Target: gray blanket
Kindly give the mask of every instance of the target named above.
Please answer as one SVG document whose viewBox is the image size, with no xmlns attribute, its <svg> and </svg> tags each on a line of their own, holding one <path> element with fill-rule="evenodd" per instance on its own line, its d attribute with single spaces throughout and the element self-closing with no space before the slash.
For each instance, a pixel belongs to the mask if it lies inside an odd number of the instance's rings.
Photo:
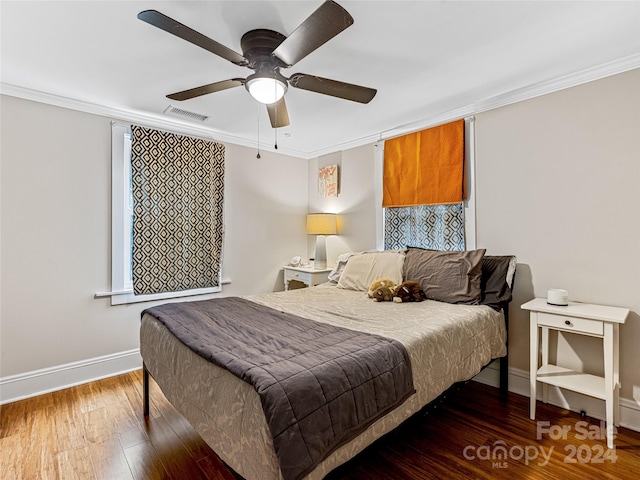
<svg viewBox="0 0 640 480">
<path fill-rule="evenodd" d="M 226 297 L 211 300 L 166 304 L 144 310 L 159 320 L 181 341 L 199 355 L 251 384 L 259 394 L 284 479 L 289 480 L 299 479 L 311 471 L 334 450 L 359 434 L 376 420 L 399 405 L 414 392 L 410 359 L 403 345 L 392 339 L 316 322 L 260 305 L 238 297 Z"/>
</svg>

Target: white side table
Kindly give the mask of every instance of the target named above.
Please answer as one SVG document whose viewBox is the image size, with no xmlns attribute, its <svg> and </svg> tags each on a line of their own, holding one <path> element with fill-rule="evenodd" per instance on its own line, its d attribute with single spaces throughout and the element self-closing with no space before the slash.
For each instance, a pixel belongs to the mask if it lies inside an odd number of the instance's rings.
<svg viewBox="0 0 640 480">
<path fill-rule="evenodd" d="M 630 309 L 572 302 L 567 306 L 558 306 L 547 304 L 546 299 L 536 298 L 524 304 L 521 308 L 530 312 L 530 419 L 535 419 L 537 380 L 543 384 L 543 401 L 547 404 L 547 386 L 553 385 L 604 400 L 605 404 L 607 431 L 607 448 L 614 448 L 612 425 L 619 426 L 619 325 L 625 323 Z M 602 338 L 604 354 L 604 377 L 597 376 L 572 370 L 549 363 L 549 330 L 568 332 Z M 538 367 L 539 339 L 538 332 L 541 328 L 541 341 L 542 365 Z"/>
<path fill-rule="evenodd" d="M 309 267 L 302 267 L 284 266 L 284 286 L 285 290 L 288 290 L 289 284 L 290 281 L 295 280 L 301 282 L 309 287 L 311 287 L 328 281 L 328 276 L 332 269 L 333 268 L 316 269 Z"/>
</svg>

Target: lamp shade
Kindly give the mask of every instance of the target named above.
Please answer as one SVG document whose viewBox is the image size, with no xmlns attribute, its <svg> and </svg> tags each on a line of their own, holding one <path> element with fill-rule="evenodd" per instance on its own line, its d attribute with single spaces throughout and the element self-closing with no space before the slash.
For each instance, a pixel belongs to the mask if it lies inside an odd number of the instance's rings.
<svg viewBox="0 0 640 480">
<path fill-rule="evenodd" d="M 337 220 L 335 214 L 319 213 L 321 214 L 307 214 L 307 234 L 312 235 L 335 235 L 337 232 Z"/>
</svg>

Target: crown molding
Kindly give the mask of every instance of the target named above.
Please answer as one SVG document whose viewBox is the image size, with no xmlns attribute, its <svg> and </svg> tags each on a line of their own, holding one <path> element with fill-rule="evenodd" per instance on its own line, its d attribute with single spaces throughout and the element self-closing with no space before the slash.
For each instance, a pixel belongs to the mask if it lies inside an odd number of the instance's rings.
<svg viewBox="0 0 640 480">
<path fill-rule="evenodd" d="M 476 104 L 474 113 L 479 113 L 559 91 L 618 74 L 640 68 L 640 53 L 636 54 L 570 74 L 558 77 L 544 81 L 488 98 L 484 101 Z"/>
<path fill-rule="evenodd" d="M 128 122 L 156 128 L 174 131 L 179 133 L 201 137 L 224 143 L 230 143 L 251 148 L 258 148 L 257 142 L 249 141 L 245 139 L 224 133 L 208 127 L 196 125 L 179 119 L 132 109 L 121 108 L 89 102 L 26 88 L 16 85 L 0 82 L 0 94 L 74 110 L 106 117 L 116 121 Z M 261 151 L 267 151 L 307 159 L 311 158 L 307 153 L 285 148 L 272 149 L 262 143 L 259 147 Z"/>
<path fill-rule="evenodd" d="M 381 132 L 377 135 L 365 137 L 309 153 L 312 159 L 317 157 L 340 150 L 349 149 L 395 137 L 438 125 L 509 105 L 611 76 L 640 68 L 640 53 L 636 54 L 570 74 L 550 79 L 496 95 L 462 106 L 451 104 L 449 109 L 445 108 L 440 113 L 425 113 L 424 118 L 419 121 L 409 123 Z"/>
<path fill-rule="evenodd" d="M 438 113 L 426 112 L 422 120 L 405 124 L 385 131 L 313 151 L 301 151 L 283 148 L 276 150 L 266 145 L 259 145 L 260 150 L 307 159 L 315 158 L 339 151 L 347 150 L 445 123 L 569 88 L 635 69 L 640 68 L 640 52 L 620 59 L 570 74 L 550 79 L 496 95 L 463 106 L 450 104 L 450 108 L 445 107 Z M 251 148 L 258 148 L 258 143 L 220 132 L 216 130 L 156 114 L 98 104 L 56 95 L 0 82 L 0 93 L 2 94 L 107 117 L 117 120 L 132 122 L 159 128 L 167 129 Z"/>
</svg>

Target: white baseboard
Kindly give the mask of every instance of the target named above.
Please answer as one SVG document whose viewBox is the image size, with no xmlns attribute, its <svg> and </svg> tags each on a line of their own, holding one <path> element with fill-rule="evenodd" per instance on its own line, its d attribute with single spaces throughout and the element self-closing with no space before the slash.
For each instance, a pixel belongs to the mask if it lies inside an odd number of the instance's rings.
<svg viewBox="0 0 640 480">
<path fill-rule="evenodd" d="M 601 420 L 605 419 L 605 401 L 556 387 L 548 386 L 548 403 L 552 405 L 579 413 L 585 411 L 587 416 Z M 624 398 L 620 398 L 620 426 L 636 431 L 640 431 L 640 405 L 637 401 Z M 510 367 L 508 377 L 509 391 L 530 398 L 529 372 Z M 492 364 L 475 376 L 473 380 L 499 388 L 499 362 L 495 360 Z M 542 387 L 537 389 L 537 399 L 542 402 Z"/>
<path fill-rule="evenodd" d="M 62 389 L 136 370 L 142 368 L 142 360 L 138 348 L 133 350 L 117 353 L 48 368 L 0 378 L 0 405 Z"/>
<path fill-rule="evenodd" d="M 138 348 L 127 351 L 11 376 L 0 379 L 0 405 L 94 381 L 139 369 L 143 364 Z M 604 420 L 605 416 L 604 401 L 549 385 L 549 403 L 556 406 L 576 412 L 585 411 L 589 417 Z M 637 401 L 620 398 L 620 426 L 636 431 L 640 431 L 640 405 Z M 509 367 L 509 391 L 529 398 L 529 372 Z M 495 361 L 472 379 L 499 388 L 499 362 Z M 538 391 L 538 401 L 542 398 L 541 387 Z"/>
</svg>

